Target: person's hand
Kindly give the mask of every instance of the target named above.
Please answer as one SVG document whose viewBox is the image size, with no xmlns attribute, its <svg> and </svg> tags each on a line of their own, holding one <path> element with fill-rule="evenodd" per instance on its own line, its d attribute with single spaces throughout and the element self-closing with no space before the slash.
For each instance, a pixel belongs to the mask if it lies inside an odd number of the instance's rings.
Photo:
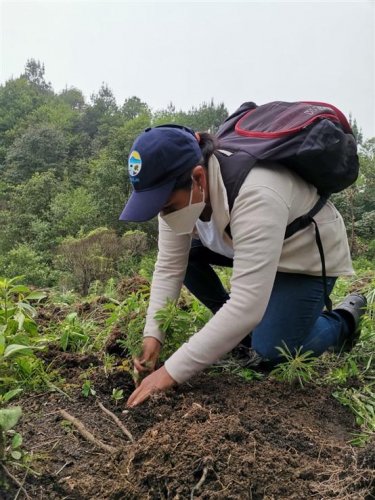
<svg viewBox="0 0 375 500">
<path fill-rule="evenodd" d="M 133 359 L 134 367 L 134 378 L 137 386 L 140 381 L 146 374 L 154 371 L 157 361 L 159 357 L 161 346 L 160 342 L 156 338 L 150 337 L 146 337 L 143 342 L 142 352 L 140 356 Z"/>
<path fill-rule="evenodd" d="M 127 402 L 127 407 L 133 407 L 138 405 L 143 402 L 150 397 L 151 394 L 158 392 L 165 391 L 171 387 L 176 384 L 175 380 L 170 376 L 164 366 L 149 375 L 144 379 L 136 390 L 132 393 Z"/>
</svg>

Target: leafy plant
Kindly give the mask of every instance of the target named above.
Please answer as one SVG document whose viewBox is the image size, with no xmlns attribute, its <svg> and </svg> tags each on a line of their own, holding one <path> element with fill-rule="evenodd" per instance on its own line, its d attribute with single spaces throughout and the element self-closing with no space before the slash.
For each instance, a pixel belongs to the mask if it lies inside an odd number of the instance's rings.
<svg viewBox="0 0 375 500">
<path fill-rule="evenodd" d="M 203 327 L 211 315 L 210 311 L 201 304 L 195 299 L 191 299 L 191 302 L 186 304 L 187 311 L 180 308 L 176 301 L 169 300 L 164 308 L 160 309 L 155 315 L 155 318 L 158 322 L 161 330 L 166 334 L 161 357 L 162 360 L 166 359 L 182 345 L 192 335 Z"/>
<path fill-rule="evenodd" d="M 24 390 L 21 388 L 18 388 L 11 390 L 2 395 L 0 393 L 0 407 L 2 403 L 6 403 L 8 402 L 22 392 Z"/>
<path fill-rule="evenodd" d="M 106 305 L 106 309 L 112 311 L 106 322 L 108 327 L 118 326 L 124 333 L 124 338 L 118 340 L 119 345 L 129 352 L 132 357 L 140 353 L 142 342 L 142 336 L 145 324 L 149 292 L 141 290 L 129 294 L 127 298 L 122 302 L 117 304 L 114 302 Z"/>
<path fill-rule="evenodd" d="M 124 393 L 123 389 L 115 388 L 113 388 L 111 398 L 117 403 L 124 398 Z"/>
<path fill-rule="evenodd" d="M 340 403 L 350 408 L 356 418 L 357 425 L 361 427 L 362 432 L 355 434 L 351 444 L 361 445 L 364 444 L 368 441 L 375 431 L 375 393 L 369 385 L 360 390 L 352 388 L 345 388 L 340 391 L 335 391 L 333 395 Z"/>
<path fill-rule="evenodd" d="M 21 332 L 27 334 L 31 337 L 37 335 L 37 326 L 34 320 L 36 313 L 36 309 L 28 303 L 33 300 L 40 300 L 46 297 L 45 292 L 36 291 L 32 291 L 27 286 L 17 283 L 22 277 L 18 276 L 11 279 L 0 278 L 0 335 L 7 336 L 14 336 Z M 22 338 L 27 338 L 25 334 Z"/>
<path fill-rule="evenodd" d="M 77 312 L 73 312 L 68 314 L 61 326 L 61 333 L 60 342 L 61 348 L 65 351 L 69 350 L 76 352 L 83 350 L 90 340 L 90 336 L 85 330 L 83 323 L 79 320 Z"/>
<path fill-rule="evenodd" d="M 22 410 L 20 406 L 10 408 L 0 409 L 0 463 L 11 459 L 18 460 L 22 459 L 22 452 L 21 448 L 22 442 L 22 436 L 14 431 L 14 428 L 18 422 L 22 414 Z"/>
<path fill-rule="evenodd" d="M 290 384 L 295 384 L 297 381 L 303 389 L 305 383 L 311 381 L 317 374 L 316 370 L 317 358 L 314 356 L 312 351 L 307 351 L 303 353 L 302 352 L 303 347 L 296 349 L 295 354 L 291 353 L 284 341 L 284 347 L 277 347 L 277 349 L 286 361 L 280 363 L 271 371 L 270 375 L 279 381 L 286 382 Z"/>
<path fill-rule="evenodd" d="M 0 278 L 0 393 L 5 391 L 8 395 L 10 389 L 19 389 L 21 384 L 34 386 L 42 380 L 35 376 L 37 366 L 39 372 L 44 372 L 43 363 L 35 357 L 33 350 L 42 348 L 45 341 L 38 333 L 37 326 L 35 321 L 36 309 L 28 302 L 34 300 L 39 301 L 47 295 L 43 292 L 31 291 L 26 285 L 16 284 L 22 277 L 17 277 L 10 279 Z M 7 397 L 3 394 L 2 398 Z"/>
<path fill-rule="evenodd" d="M 96 392 L 93 386 L 92 385 L 90 380 L 86 379 L 83 384 L 82 387 L 82 393 L 86 398 L 90 396 L 95 396 L 96 394 Z"/>
</svg>

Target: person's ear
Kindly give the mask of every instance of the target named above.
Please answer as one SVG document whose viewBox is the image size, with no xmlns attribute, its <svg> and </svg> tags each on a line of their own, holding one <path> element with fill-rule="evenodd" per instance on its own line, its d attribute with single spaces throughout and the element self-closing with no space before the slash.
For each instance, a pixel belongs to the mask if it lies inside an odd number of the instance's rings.
<svg viewBox="0 0 375 500">
<path fill-rule="evenodd" d="M 192 177 L 193 181 L 199 185 L 200 189 L 205 191 L 206 190 L 207 182 L 207 173 L 205 168 L 201 165 L 197 165 L 193 170 L 192 173 Z"/>
</svg>

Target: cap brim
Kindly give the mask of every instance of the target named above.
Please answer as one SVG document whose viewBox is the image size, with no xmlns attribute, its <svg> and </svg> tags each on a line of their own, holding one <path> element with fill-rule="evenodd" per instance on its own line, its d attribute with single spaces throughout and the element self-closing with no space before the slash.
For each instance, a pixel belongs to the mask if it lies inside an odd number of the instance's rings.
<svg viewBox="0 0 375 500">
<path fill-rule="evenodd" d="M 168 200 L 169 197 L 172 192 L 176 182 L 176 178 L 154 189 L 139 191 L 134 190 L 127 202 L 118 220 L 136 222 L 141 222 L 149 220 L 156 216 L 162 209 Z"/>
</svg>

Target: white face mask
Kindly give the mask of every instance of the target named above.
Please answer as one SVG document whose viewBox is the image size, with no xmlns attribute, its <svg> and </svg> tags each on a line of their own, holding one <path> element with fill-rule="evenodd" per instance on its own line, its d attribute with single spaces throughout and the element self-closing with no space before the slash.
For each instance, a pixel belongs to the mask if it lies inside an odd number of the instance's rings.
<svg viewBox="0 0 375 500">
<path fill-rule="evenodd" d="M 191 234 L 198 219 L 205 207 L 205 195 L 202 188 L 203 200 L 200 202 L 192 204 L 193 186 L 192 187 L 190 195 L 189 205 L 183 208 L 170 213 L 165 215 L 161 215 L 162 219 L 165 221 L 172 231 L 179 235 Z"/>
</svg>

